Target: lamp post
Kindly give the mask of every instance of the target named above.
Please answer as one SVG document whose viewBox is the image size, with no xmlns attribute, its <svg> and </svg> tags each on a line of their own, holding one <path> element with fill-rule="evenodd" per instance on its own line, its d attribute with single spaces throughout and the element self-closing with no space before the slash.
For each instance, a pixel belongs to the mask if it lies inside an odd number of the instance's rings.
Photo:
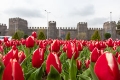
<svg viewBox="0 0 120 80">
<path fill-rule="evenodd" d="M 48 38 L 48 14 L 52 12 L 48 12 L 46 9 L 45 11 L 47 14 L 47 40 Z"/>
<path fill-rule="evenodd" d="M 110 34 L 112 34 L 112 27 L 111 23 L 112 19 L 112 12 L 110 12 Z M 112 38 L 112 35 L 111 36 Z"/>
</svg>

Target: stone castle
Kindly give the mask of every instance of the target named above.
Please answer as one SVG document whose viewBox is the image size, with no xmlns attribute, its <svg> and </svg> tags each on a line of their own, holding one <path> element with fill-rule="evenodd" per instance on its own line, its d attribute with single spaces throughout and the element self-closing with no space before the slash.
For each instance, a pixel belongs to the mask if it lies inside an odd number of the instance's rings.
<svg viewBox="0 0 120 80">
<path fill-rule="evenodd" d="M 81 39 L 90 40 L 91 36 L 94 32 L 96 30 L 98 30 L 102 40 L 104 40 L 104 34 L 107 32 L 111 33 L 111 38 L 116 39 L 116 38 L 120 39 L 120 35 L 118 33 L 119 29 L 116 28 L 116 24 L 117 25 L 115 21 L 111 21 L 110 23 L 110 21 L 106 22 L 103 24 L 103 28 L 88 28 L 87 22 L 81 22 L 77 23 L 77 26 L 75 27 L 56 27 L 56 22 L 54 21 L 49 21 L 48 23 L 48 27 L 28 27 L 28 23 L 27 20 L 22 19 L 18 17 L 19 18 L 10 18 L 9 21 L 9 28 L 8 30 L 6 24 L 0 24 L 0 36 L 6 36 L 4 35 L 11 36 L 18 30 L 20 30 L 24 32 L 25 34 L 30 35 L 32 35 L 30 34 L 34 31 L 37 31 L 41 29 L 44 30 L 44 33 L 47 37 L 48 38 L 56 39 L 57 38 L 65 39 L 65 35 L 69 32 L 70 32 L 71 38 L 74 39 L 74 38 Z"/>
</svg>

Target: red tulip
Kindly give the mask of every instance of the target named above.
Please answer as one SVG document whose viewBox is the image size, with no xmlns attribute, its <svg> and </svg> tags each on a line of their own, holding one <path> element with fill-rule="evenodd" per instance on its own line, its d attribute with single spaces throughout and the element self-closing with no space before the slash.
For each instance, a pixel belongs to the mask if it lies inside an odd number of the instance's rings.
<svg viewBox="0 0 120 80">
<path fill-rule="evenodd" d="M 117 59 L 120 66 L 120 53 L 118 56 L 118 59 Z"/>
<path fill-rule="evenodd" d="M 77 69 L 80 70 L 81 68 L 82 62 L 80 60 L 76 60 L 77 65 Z"/>
<path fill-rule="evenodd" d="M 79 41 L 78 43 L 78 51 L 82 51 L 83 47 L 81 43 Z"/>
<path fill-rule="evenodd" d="M 44 60 L 44 49 L 43 48 L 40 48 L 36 49 L 33 53 L 32 59 L 32 63 L 33 67 L 39 68 L 42 64 Z"/>
<path fill-rule="evenodd" d="M 90 60 L 88 58 L 86 61 L 85 59 L 85 64 L 86 68 L 89 68 L 90 62 Z"/>
<path fill-rule="evenodd" d="M 59 40 L 54 40 L 50 47 L 50 51 L 55 52 L 59 52 L 60 48 L 60 44 Z"/>
<path fill-rule="evenodd" d="M 11 46 L 10 41 L 6 41 L 5 44 L 6 47 L 10 47 Z"/>
<path fill-rule="evenodd" d="M 75 43 L 69 42 L 67 45 L 67 52 L 66 50 L 67 56 L 70 60 L 74 54 L 74 59 L 78 59 L 77 58 L 79 55 L 78 50 Z"/>
<path fill-rule="evenodd" d="M 115 55 L 116 58 L 118 58 L 118 56 L 120 53 L 120 52 L 116 52 Z"/>
<path fill-rule="evenodd" d="M 25 39 L 21 39 L 22 46 L 23 45 L 25 45 L 26 41 Z"/>
<path fill-rule="evenodd" d="M 18 60 L 18 49 L 15 50 L 11 49 L 3 58 L 4 65 L 7 66 L 10 60 L 10 59 L 14 59 Z"/>
<path fill-rule="evenodd" d="M 37 34 L 34 30 L 34 32 L 32 32 L 32 36 L 35 38 L 37 38 Z"/>
<path fill-rule="evenodd" d="M 95 47 L 91 53 L 91 62 L 96 62 L 99 57 L 99 50 Z"/>
<path fill-rule="evenodd" d="M 15 59 L 11 60 L 10 61 L 4 70 L 2 78 L 2 80 L 24 80 L 24 78 L 21 66 L 20 65 Z"/>
<path fill-rule="evenodd" d="M 1 46 L 2 42 L 0 39 L 0 44 Z"/>
<path fill-rule="evenodd" d="M 26 40 L 26 47 L 30 48 L 34 46 L 35 43 L 34 38 L 33 36 L 29 36 Z"/>
<path fill-rule="evenodd" d="M 94 43 L 89 43 L 88 47 L 91 52 L 92 52 L 92 51 L 95 47 Z"/>
<path fill-rule="evenodd" d="M 50 71 L 50 66 L 53 66 L 60 74 L 62 70 L 60 60 L 56 53 L 54 52 L 53 52 L 49 53 L 49 54 L 46 61 L 46 70 L 48 75 Z"/>
<path fill-rule="evenodd" d="M 4 37 L 4 42 L 7 42 L 8 41 L 8 37 Z"/>
<path fill-rule="evenodd" d="M 114 40 L 113 42 L 112 38 L 109 38 L 106 43 L 108 43 L 106 44 L 110 47 L 113 47 L 114 45 Z"/>
<path fill-rule="evenodd" d="M 62 49 L 65 53 L 67 49 L 67 44 L 64 44 Z"/>
<path fill-rule="evenodd" d="M 110 53 L 106 52 L 107 53 L 102 54 L 98 59 L 96 63 L 94 68 L 94 72 L 95 72 L 99 80 L 120 80 L 120 74 L 118 66 L 116 59 L 113 55 L 114 54 Z"/>
<path fill-rule="evenodd" d="M 0 45 L 0 53 L 3 53 L 4 50 L 2 45 Z"/>
<path fill-rule="evenodd" d="M 21 63 L 26 57 L 26 56 L 24 52 L 23 51 L 19 51 L 21 52 L 18 52 L 18 59 L 19 57 L 18 62 Z"/>
</svg>

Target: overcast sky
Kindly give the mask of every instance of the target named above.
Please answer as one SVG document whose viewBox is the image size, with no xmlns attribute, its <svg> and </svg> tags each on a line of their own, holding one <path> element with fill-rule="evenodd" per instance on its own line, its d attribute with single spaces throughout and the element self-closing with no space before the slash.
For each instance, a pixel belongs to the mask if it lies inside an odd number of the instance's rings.
<svg viewBox="0 0 120 80">
<path fill-rule="evenodd" d="M 2 23 L 7 24 L 8 27 L 8 23 L 9 18 L 19 17 L 24 19 L 28 21 L 28 25 L 29 27 L 31 26 L 35 27 L 40 26 L 40 27 L 45 26 L 47 26 L 47 13 L 44 11 L 46 10 L 51 13 L 48 14 L 48 20 L 56 21 L 57 23 L 57 27 L 76 27 L 78 22 L 87 22 L 89 28 L 93 27 L 95 28 L 99 27 L 101 28 L 103 27 L 103 23 L 107 21 L 110 21 L 110 12 L 112 12 L 112 20 L 118 22 L 118 21 L 120 18 L 120 0 L 0 0 L 0 23 Z"/>
</svg>

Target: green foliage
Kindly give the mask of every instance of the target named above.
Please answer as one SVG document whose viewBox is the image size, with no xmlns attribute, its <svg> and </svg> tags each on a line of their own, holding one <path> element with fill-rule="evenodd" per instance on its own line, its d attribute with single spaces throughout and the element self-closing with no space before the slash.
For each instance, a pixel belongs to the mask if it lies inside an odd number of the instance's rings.
<svg viewBox="0 0 120 80">
<path fill-rule="evenodd" d="M 59 72 L 52 66 L 50 68 L 50 72 L 47 77 L 47 80 L 61 80 Z"/>
<path fill-rule="evenodd" d="M 66 35 L 66 40 L 70 40 L 70 33 L 69 31 Z"/>
<path fill-rule="evenodd" d="M 26 39 L 28 36 L 26 33 L 23 38 Z"/>
<path fill-rule="evenodd" d="M 17 31 L 19 37 L 22 38 L 24 37 L 24 32 L 20 30 Z"/>
<path fill-rule="evenodd" d="M 42 32 L 41 31 L 38 35 L 37 39 L 39 40 L 43 40 L 46 39 L 44 33 Z"/>
<path fill-rule="evenodd" d="M 100 36 L 99 31 L 97 30 L 95 31 L 94 32 L 92 36 L 91 35 L 91 40 L 100 40 L 101 39 Z"/>
<path fill-rule="evenodd" d="M 18 39 L 19 40 L 24 37 L 24 32 L 20 30 L 19 30 L 16 32 L 15 33 L 12 37 L 12 39 Z"/>
<path fill-rule="evenodd" d="M 16 32 L 12 37 L 12 39 L 16 39 L 20 40 L 20 38 L 18 34 L 18 32 Z"/>
<path fill-rule="evenodd" d="M 109 39 L 111 36 L 111 34 L 109 33 L 105 33 L 104 35 L 105 39 Z"/>
</svg>

